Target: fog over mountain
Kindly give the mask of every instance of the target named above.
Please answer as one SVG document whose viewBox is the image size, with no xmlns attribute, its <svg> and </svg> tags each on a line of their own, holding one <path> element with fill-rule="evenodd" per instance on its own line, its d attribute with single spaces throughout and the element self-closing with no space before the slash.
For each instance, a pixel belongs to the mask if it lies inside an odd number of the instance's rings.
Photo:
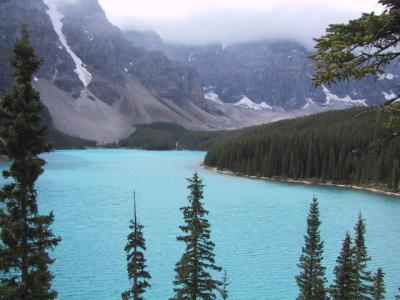
<svg viewBox="0 0 400 300">
<path fill-rule="evenodd" d="M 120 2 L 114 0 L 109 7 L 106 0 L 90 0 L 1 0 L 0 8 L 0 92 L 8 90 L 12 82 L 9 58 L 22 23 L 27 23 L 31 32 L 31 42 L 36 47 L 37 55 L 46 58 L 33 82 L 48 112 L 49 123 L 63 133 L 103 143 L 116 141 L 130 135 L 137 125 L 159 122 L 175 123 L 192 130 L 234 129 L 334 109 L 341 109 L 353 106 L 374 106 L 392 98 L 400 84 L 400 74 L 396 66 L 388 66 L 386 73 L 376 78 L 371 76 L 362 81 L 342 83 L 336 86 L 315 88 L 311 85 L 312 63 L 308 58 L 310 50 L 297 42 L 306 36 L 296 33 L 312 27 L 311 16 L 322 16 L 325 12 L 344 11 L 355 14 L 360 7 L 340 1 L 324 6 L 324 11 L 315 11 L 322 2 L 313 6 L 311 0 L 302 0 L 303 8 L 291 7 L 284 11 L 281 4 L 273 1 L 250 0 L 249 9 L 244 9 L 246 3 L 241 0 L 229 4 L 222 0 L 212 4 L 210 0 L 186 0 L 185 5 L 179 6 L 180 1 L 159 2 L 152 0 L 140 3 L 135 0 Z M 179 42 L 204 43 L 222 38 L 224 43 L 192 46 L 168 43 L 155 33 L 120 29 L 124 14 L 113 14 L 110 8 L 126 10 L 125 16 L 130 15 L 132 24 L 141 18 L 152 24 L 166 24 L 163 30 L 180 37 Z M 265 24 L 265 20 L 280 22 L 279 30 Z M 198 26 L 177 26 L 189 20 Z M 217 15 L 228 12 L 235 20 Z M 268 39 L 249 42 L 264 34 Z M 247 42 L 232 44 L 234 38 Z M 281 17 L 273 17 L 275 12 L 279 12 Z M 293 14 L 298 8 L 299 16 Z M 309 21 L 300 20 L 302 16 Z"/>
<path fill-rule="evenodd" d="M 239 0 L 235 1 L 223 0 L 214 1 L 210 0 L 174 0 L 170 1 L 154 0 L 143 1 L 137 0 L 99 0 L 110 21 L 125 30 L 131 29 L 140 30 L 154 30 L 166 41 L 175 43 L 192 44 L 206 44 L 216 42 L 226 43 L 254 41 L 261 39 L 288 39 L 297 41 L 308 47 L 312 47 L 314 38 L 323 34 L 326 27 L 331 23 L 344 22 L 357 17 L 363 12 L 380 11 L 375 0 L 354 0 L 350 1 L 342 0 L 333 1 L 323 0 L 304 0 L 294 1 L 284 0 L 280 1 L 276 0 L 265 1 L 259 0 Z"/>
</svg>

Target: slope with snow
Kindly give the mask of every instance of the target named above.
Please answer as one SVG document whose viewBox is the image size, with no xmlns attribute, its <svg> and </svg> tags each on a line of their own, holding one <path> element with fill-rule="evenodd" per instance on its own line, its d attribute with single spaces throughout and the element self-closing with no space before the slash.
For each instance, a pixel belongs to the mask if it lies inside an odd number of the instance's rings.
<svg viewBox="0 0 400 300">
<path fill-rule="evenodd" d="M 247 96 L 243 95 L 242 99 L 235 103 L 233 105 L 241 107 L 247 109 L 257 110 L 268 109 L 272 109 L 272 107 L 265 102 L 261 102 L 260 104 L 256 103 L 249 98 Z"/>
<path fill-rule="evenodd" d="M 386 80 L 384 79 L 391 80 L 392 80 L 397 76 L 390 73 L 385 73 L 383 74 L 378 74 L 378 79 L 381 80 Z"/>
<path fill-rule="evenodd" d="M 318 105 L 310 98 L 305 98 L 306 102 L 306 104 L 301 108 L 303 109 L 307 109 L 313 106 Z"/>
<path fill-rule="evenodd" d="M 326 106 L 329 106 L 337 104 L 343 104 L 347 106 L 363 106 L 367 107 L 367 100 L 365 99 L 352 99 L 348 94 L 344 97 L 340 97 L 332 93 L 331 92 L 326 86 L 322 86 L 323 91 L 326 97 L 326 102 L 322 105 Z"/>
<path fill-rule="evenodd" d="M 78 76 L 81 81 L 85 87 L 88 86 L 91 81 L 92 77 L 91 73 L 85 68 L 85 64 L 81 60 L 70 47 L 67 42 L 66 38 L 62 31 L 62 27 L 63 25 L 62 20 L 65 16 L 57 10 L 57 0 L 44 0 L 44 2 L 49 8 L 47 12 L 52 22 L 55 32 L 56 32 L 61 43 L 73 60 L 75 64 L 75 68 L 74 71 Z"/>
<path fill-rule="evenodd" d="M 390 90 L 389 92 L 382 92 L 384 96 L 385 100 L 391 100 L 397 97 L 397 95 L 393 93 L 394 92 Z"/>
<path fill-rule="evenodd" d="M 212 92 L 208 92 L 204 94 L 204 98 L 211 101 L 215 102 L 219 104 L 223 104 L 223 102 L 216 93 Z"/>
</svg>

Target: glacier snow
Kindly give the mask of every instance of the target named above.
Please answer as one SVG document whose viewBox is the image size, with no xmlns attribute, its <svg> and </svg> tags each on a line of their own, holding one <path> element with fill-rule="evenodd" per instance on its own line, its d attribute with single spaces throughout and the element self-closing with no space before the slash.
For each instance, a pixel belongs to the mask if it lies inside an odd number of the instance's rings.
<svg viewBox="0 0 400 300">
<path fill-rule="evenodd" d="M 84 64 L 81 60 L 70 47 L 67 42 L 66 38 L 62 31 L 62 27 L 63 25 L 62 20 L 65 16 L 57 10 L 57 1 L 53 0 L 44 0 L 45 3 L 49 8 L 47 12 L 52 22 L 55 32 L 56 32 L 61 43 L 73 60 L 75 64 L 75 68 L 74 71 L 78 76 L 81 81 L 85 87 L 88 86 L 91 81 L 92 77 L 91 73 L 86 69 Z"/>
</svg>

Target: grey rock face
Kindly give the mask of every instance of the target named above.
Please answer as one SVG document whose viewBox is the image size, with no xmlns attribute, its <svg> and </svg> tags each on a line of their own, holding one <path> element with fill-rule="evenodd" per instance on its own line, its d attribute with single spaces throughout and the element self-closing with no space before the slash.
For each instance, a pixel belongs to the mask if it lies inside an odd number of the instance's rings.
<svg viewBox="0 0 400 300">
<path fill-rule="evenodd" d="M 311 87 L 311 66 L 308 58 L 309 52 L 299 44 L 288 42 L 258 42 L 226 46 L 214 45 L 195 47 L 160 44 L 161 39 L 153 33 L 123 33 L 108 21 L 104 12 L 96 0 L 84 0 L 75 5 L 71 1 L 57 0 L 0 0 L 0 93 L 6 91 L 12 82 L 9 60 L 22 23 L 27 23 L 38 55 L 44 58 L 44 63 L 34 83 L 37 88 L 56 128 L 68 134 L 101 142 L 112 142 L 129 135 L 137 124 L 160 122 L 177 123 L 189 129 L 213 130 L 218 129 L 233 129 L 326 110 L 352 106 L 380 103 L 395 92 L 395 85 L 400 83 L 397 67 L 393 66 L 379 81 L 369 77 L 365 81 L 315 89 Z M 45 3 L 58 6 L 49 10 Z"/>
<path fill-rule="evenodd" d="M 201 85 L 196 72 L 190 68 L 170 60 L 161 52 L 151 52 L 135 47 L 124 38 L 120 30 L 108 22 L 104 13 L 96 0 L 84 0 L 77 6 L 68 1 L 58 0 L 9 0 L 0 2 L 0 36 L 1 40 L 0 63 L 0 85 L 2 91 L 6 91 L 12 82 L 10 75 L 11 69 L 9 62 L 15 40 L 19 34 L 22 23 L 27 23 L 31 36 L 31 42 L 35 45 L 37 54 L 44 58 L 44 63 L 34 83 L 41 93 L 42 99 L 48 110 L 55 126 L 66 133 L 103 142 L 113 141 L 125 136 L 134 130 L 134 124 L 150 123 L 158 121 L 179 123 L 189 128 L 210 128 L 217 126 L 218 120 L 210 120 L 214 117 L 201 108 L 201 104 L 204 100 Z M 83 70 L 91 78 L 86 83 L 81 77 Z M 227 121 L 223 119 L 220 124 Z"/>
<path fill-rule="evenodd" d="M 143 31 L 128 30 L 130 31 L 125 31 L 123 32 L 124 36 L 127 40 L 131 42 L 134 47 L 145 49 L 151 51 L 163 51 L 164 49 L 164 44 L 160 36 L 156 33 L 152 31 L 148 31 L 142 32 Z"/>
<path fill-rule="evenodd" d="M 377 80 L 372 76 L 360 81 L 355 81 L 341 83 L 325 88 L 313 88 L 311 83 L 312 71 L 312 61 L 308 58 L 311 52 L 298 43 L 287 41 L 260 41 L 251 43 L 235 44 L 224 46 L 218 44 L 203 46 L 190 46 L 165 44 L 165 52 L 169 57 L 194 68 L 199 74 L 202 84 L 206 89 L 215 92 L 223 102 L 230 103 L 237 102 L 245 95 L 253 101 L 257 103 L 265 102 L 271 106 L 278 106 L 288 110 L 294 110 L 302 107 L 306 104 L 308 99 L 321 104 L 328 104 L 329 93 L 340 98 L 337 102 L 346 103 L 350 105 L 352 100 L 366 100 L 366 105 L 374 105 L 382 103 L 386 100 L 383 92 L 387 93 L 394 92 L 400 81 L 400 71 L 396 65 L 388 67 L 387 71 L 390 75 Z"/>
<path fill-rule="evenodd" d="M 38 76 L 49 80 L 53 80 L 56 85 L 74 95 L 78 94 L 79 90 L 82 86 L 73 70 L 74 65 L 72 59 L 62 48 L 54 31 L 51 23 L 46 11 L 47 8 L 42 0 L 6 0 L 0 2 L 0 86 L 3 91 L 7 90 L 11 83 L 11 67 L 9 62 L 15 40 L 20 33 L 21 25 L 24 23 L 28 24 L 31 35 L 31 41 L 35 45 L 38 55 L 46 58 Z"/>
<path fill-rule="evenodd" d="M 162 97 L 170 98 L 179 103 L 189 100 L 201 93 L 200 85 L 196 73 L 189 68 L 170 60 L 161 52 L 150 52 L 135 47 L 128 41 L 124 37 L 119 29 L 108 22 L 104 12 L 96 0 L 86 0 L 77 5 L 66 2 L 58 7 L 65 16 L 63 30 L 71 47 L 95 75 L 89 89 L 103 101 L 103 92 L 105 92 L 104 102 L 111 104 L 120 98 L 120 90 L 124 88 L 125 83 L 124 78 L 125 73 L 129 73 L 136 77 L 143 85 Z"/>
</svg>

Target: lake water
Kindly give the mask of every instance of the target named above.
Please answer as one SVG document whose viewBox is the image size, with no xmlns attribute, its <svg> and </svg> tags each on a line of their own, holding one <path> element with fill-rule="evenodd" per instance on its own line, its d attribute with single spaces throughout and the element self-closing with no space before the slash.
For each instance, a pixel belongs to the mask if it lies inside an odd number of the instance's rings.
<svg viewBox="0 0 400 300">
<path fill-rule="evenodd" d="M 240 300 L 295 299 L 298 291 L 294 278 L 299 271 L 296 265 L 301 251 L 310 201 L 314 194 L 319 198 L 322 223 L 322 237 L 325 242 L 324 262 L 327 267 L 327 277 L 331 283 L 333 269 L 345 232 L 352 231 L 360 210 L 367 220 L 367 244 L 372 260 L 369 267 L 374 270 L 381 265 L 386 274 L 387 299 L 392 299 L 400 284 L 400 199 L 346 189 L 262 181 L 216 174 L 198 167 L 204 156 L 204 152 L 168 152 L 129 150 L 75 150 L 70 151 L 57 151 L 45 156 L 48 163 L 46 170 L 38 182 L 39 202 L 41 211 L 53 210 L 55 214 L 54 232 L 64 239 L 54 253 L 57 260 L 52 268 L 55 275 L 54 286 L 62 300 L 94 299 L 99 300 L 120 299 L 120 293 L 129 286 L 124 249 L 129 221 L 133 213 L 132 191 L 136 188 L 138 215 L 145 227 L 144 232 L 147 244 L 146 258 L 152 277 L 152 288 L 146 294 L 146 300 L 168 299 L 172 294 L 173 269 L 183 250 L 183 245 L 175 240 L 183 220 L 179 208 L 187 203 L 186 179 L 197 169 L 204 179 L 205 189 L 205 206 L 210 212 L 209 219 L 212 226 L 212 238 L 216 245 L 217 263 L 227 269 L 231 281 L 230 298 Z"/>
</svg>

